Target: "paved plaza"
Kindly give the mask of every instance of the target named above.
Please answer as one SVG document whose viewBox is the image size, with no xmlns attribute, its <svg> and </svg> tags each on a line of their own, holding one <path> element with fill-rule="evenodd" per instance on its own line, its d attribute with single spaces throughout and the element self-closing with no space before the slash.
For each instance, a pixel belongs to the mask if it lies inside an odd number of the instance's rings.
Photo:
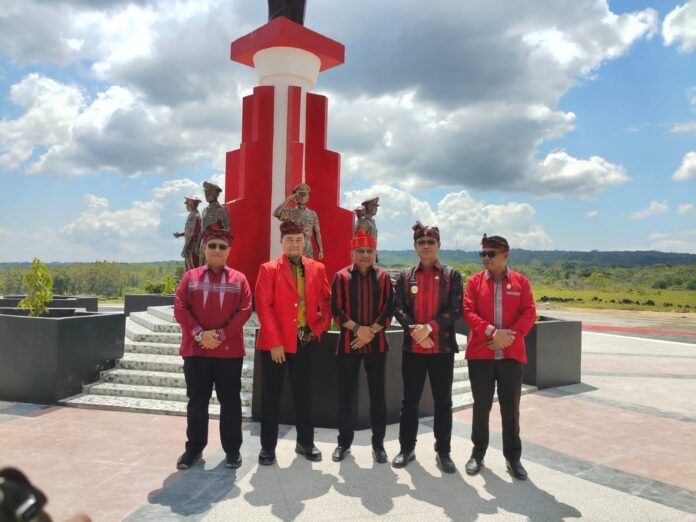
<svg viewBox="0 0 696 522">
<path fill-rule="evenodd" d="M 525 482 L 516 481 L 506 473 L 501 449 L 500 419 L 495 405 L 491 417 L 492 440 L 481 475 L 469 477 L 463 471 L 470 452 L 471 409 L 455 412 L 452 455 L 460 471 L 446 476 L 435 465 L 431 419 L 421 419 L 416 461 L 399 470 L 372 462 L 369 431 L 357 432 L 351 454 L 340 464 L 331 461 L 336 431 L 317 428 L 316 440 L 325 460 L 313 464 L 294 453 L 294 428 L 281 429 L 277 465 L 261 468 L 256 461 L 259 446 L 258 423 L 244 424 L 243 466 L 237 470 L 225 469 L 215 421 L 211 421 L 211 439 L 203 461 L 190 470 L 178 473 L 173 466 L 184 445 L 185 418 L 172 416 L 0 403 L 0 466 L 12 465 L 20 468 L 50 497 L 47 509 L 57 521 L 81 511 L 96 520 L 357 520 L 379 518 L 387 520 L 595 520 L 599 521 L 696 520 L 696 347 L 693 336 L 678 342 L 587 332 L 583 333 L 583 383 L 524 395 L 521 402 L 522 458 L 531 478 Z M 390 425 L 385 446 L 391 459 L 398 451 L 398 425 Z"/>
</svg>

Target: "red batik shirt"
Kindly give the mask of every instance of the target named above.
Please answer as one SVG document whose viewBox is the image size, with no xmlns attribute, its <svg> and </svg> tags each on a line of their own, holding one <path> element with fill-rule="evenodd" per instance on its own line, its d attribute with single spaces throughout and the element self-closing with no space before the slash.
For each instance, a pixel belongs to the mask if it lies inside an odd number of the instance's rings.
<svg viewBox="0 0 696 522">
<path fill-rule="evenodd" d="M 387 272 L 375 266 L 371 267 L 367 274 L 363 276 L 354 264 L 337 272 L 334 277 L 332 292 L 332 314 L 340 327 L 340 333 L 337 348 L 337 353 L 378 353 L 388 351 L 389 347 L 386 337 L 385 332 L 391 321 L 393 302 L 393 289 L 390 277 Z M 369 326 L 377 324 L 383 327 L 374 337 L 370 343 L 354 351 L 349 344 L 354 338 L 351 331 L 342 325 L 351 320 L 362 326 Z"/>
</svg>

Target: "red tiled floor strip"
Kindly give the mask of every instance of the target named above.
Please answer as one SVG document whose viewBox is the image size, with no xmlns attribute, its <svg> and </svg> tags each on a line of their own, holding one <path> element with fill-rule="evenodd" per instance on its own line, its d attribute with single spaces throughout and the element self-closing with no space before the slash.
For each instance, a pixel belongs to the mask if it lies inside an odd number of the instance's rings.
<svg viewBox="0 0 696 522">
<path fill-rule="evenodd" d="M 598 325 L 583 323 L 582 328 L 583 330 L 594 331 L 620 332 L 631 333 L 647 333 L 667 335 L 686 336 L 696 336 L 696 332 L 678 331 L 659 329 L 640 328 L 632 327 L 609 326 L 605 325 Z"/>
</svg>

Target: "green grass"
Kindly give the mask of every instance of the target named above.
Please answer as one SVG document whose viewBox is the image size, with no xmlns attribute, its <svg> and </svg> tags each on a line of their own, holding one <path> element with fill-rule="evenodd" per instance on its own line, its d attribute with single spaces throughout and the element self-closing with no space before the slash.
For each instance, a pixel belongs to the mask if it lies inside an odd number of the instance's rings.
<svg viewBox="0 0 696 522">
<path fill-rule="evenodd" d="M 577 290 L 543 286 L 539 286 L 532 289 L 537 303 L 543 302 L 543 297 L 567 299 L 573 299 L 572 301 L 560 302 L 549 300 L 548 302 L 574 307 L 631 310 L 666 311 L 696 311 L 696 292 L 683 290 L 664 290 L 646 289 L 624 290 Z M 648 301 L 653 301 L 654 305 L 644 304 Z M 622 301 L 630 299 L 631 303 L 626 303 Z"/>
</svg>

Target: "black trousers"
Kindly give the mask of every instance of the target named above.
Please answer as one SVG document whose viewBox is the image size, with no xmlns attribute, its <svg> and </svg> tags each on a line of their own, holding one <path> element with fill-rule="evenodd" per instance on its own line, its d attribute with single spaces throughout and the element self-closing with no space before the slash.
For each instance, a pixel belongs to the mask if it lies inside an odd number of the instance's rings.
<svg viewBox="0 0 696 522">
<path fill-rule="evenodd" d="M 449 453 L 451 448 L 452 414 L 452 390 L 454 357 L 454 353 L 436 354 L 423 354 L 404 352 L 402 362 L 403 397 L 401 410 L 399 439 L 402 451 L 410 451 L 415 448 L 418 425 L 418 418 L 419 404 L 427 373 L 429 377 L 434 403 L 434 422 L 435 448 L 436 452 Z"/>
<path fill-rule="evenodd" d="M 342 353 L 337 354 L 338 392 L 338 445 L 345 447 L 350 447 L 354 438 L 353 417 L 353 406 L 355 402 L 355 390 L 357 385 L 361 363 L 363 363 L 366 371 L 370 401 L 370 414 L 372 433 L 372 447 L 377 448 L 382 448 L 386 429 L 387 409 L 385 393 L 385 383 L 386 353 L 376 353 L 362 354 L 358 352 L 348 354 Z"/>
<path fill-rule="evenodd" d="M 186 451 L 196 453 L 201 452 L 208 443 L 208 408 L 214 386 L 221 409 L 219 429 L 222 446 L 227 454 L 236 454 L 240 449 L 242 442 L 242 414 L 240 393 L 243 358 L 220 358 L 192 356 L 184 358 L 184 373 L 186 382 L 188 402 L 187 407 L 187 433 Z"/>
<path fill-rule="evenodd" d="M 311 355 L 312 349 L 316 349 L 317 343 L 309 343 L 303 346 L 298 339 L 298 348 L 295 354 L 285 354 L 286 362 L 279 364 L 272 361 L 270 351 L 262 351 L 263 373 L 261 435 L 261 444 L 264 449 L 274 451 L 277 443 L 278 433 L 278 413 L 286 366 L 289 372 L 297 434 L 297 442 L 304 447 L 311 446 L 314 442 L 314 430 L 312 418 L 311 373 Z"/>
<path fill-rule="evenodd" d="M 513 462 L 521 459 L 521 441 L 519 435 L 519 409 L 523 371 L 523 364 L 515 359 L 485 360 L 472 360 L 468 361 L 469 376 L 474 400 L 473 413 L 473 422 L 471 439 L 474 446 L 471 456 L 478 459 L 483 459 L 489 443 L 489 414 L 493 403 L 494 393 L 497 385 L 497 390 L 502 422 L 503 453 L 505 458 Z"/>
</svg>

